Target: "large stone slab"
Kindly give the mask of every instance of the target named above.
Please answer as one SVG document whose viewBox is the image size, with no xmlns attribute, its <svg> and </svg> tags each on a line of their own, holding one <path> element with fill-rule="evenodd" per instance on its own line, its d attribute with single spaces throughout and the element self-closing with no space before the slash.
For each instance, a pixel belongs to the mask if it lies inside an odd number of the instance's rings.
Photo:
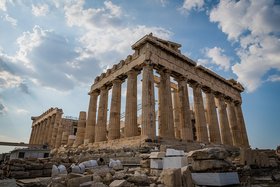
<svg viewBox="0 0 280 187">
<path fill-rule="evenodd" d="M 192 178 L 194 182 L 196 185 L 207 186 L 222 186 L 238 184 L 240 183 L 239 178 L 237 172 L 229 172 L 227 173 L 192 173 Z"/>
<path fill-rule="evenodd" d="M 181 168 L 187 165 L 187 157 L 164 157 L 163 160 L 163 169 L 174 168 Z"/>
<path fill-rule="evenodd" d="M 153 169 L 163 169 L 163 160 L 161 159 L 151 159 L 150 162 L 150 168 Z"/>
<path fill-rule="evenodd" d="M 183 150 L 179 150 L 171 149 L 167 148 L 169 149 L 166 149 L 166 155 L 165 153 L 166 157 L 175 156 L 184 156 L 184 151 Z"/>
</svg>

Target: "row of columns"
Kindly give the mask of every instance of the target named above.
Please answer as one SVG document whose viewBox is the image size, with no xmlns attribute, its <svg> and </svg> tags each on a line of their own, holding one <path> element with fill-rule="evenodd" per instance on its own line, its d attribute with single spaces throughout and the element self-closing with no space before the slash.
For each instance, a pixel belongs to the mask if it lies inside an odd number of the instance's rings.
<svg viewBox="0 0 280 187">
<path fill-rule="evenodd" d="M 59 111 L 49 116 L 45 119 L 32 125 L 31 135 L 30 138 L 29 143 L 32 144 L 36 144 L 40 145 L 47 144 L 52 147 L 60 146 L 61 141 L 62 137 L 62 133 L 63 129 L 61 121 L 62 115 L 62 111 Z"/>
<path fill-rule="evenodd" d="M 194 141 L 193 125 L 191 119 L 191 114 L 188 90 L 188 84 L 193 88 L 194 108 L 196 135 L 196 140 L 202 142 L 209 142 L 248 147 L 249 145 L 247 135 L 240 103 L 234 103 L 230 98 L 226 98 L 221 94 L 216 93 L 209 88 L 206 88 L 194 81 L 187 80 L 185 77 L 174 78 L 178 83 L 178 89 L 175 97 L 173 93 L 173 105 L 170 84 L 171 71 L 165 69 L 157 71 L 160 75 L 159 92 L 159 117 L 158 121 L 160 137 L 171 139 L 180 137 L 181 140 Z M 109 120 L 108 135 L 107 134 L 107 123 L 108 93 L 109 87 L 104 86 L 98 90 L 93 90 L 90 94 L 90 98 L 84 143 L 90 143 L 116 139 L 120 138 L 121 85 L 123 81 L 117 78 L 112 83 L 112 94 Z M 142 114 L 141 135 L 151 139 L 156 139 L 156 134 L 155 97 L 154 92 L 154 86 L 153 65 L 145 61 L 142 71 Z M 137 120 L 137 78 L 138 70 L 132 69 L 127 74 L 127 87 L 124 136 L 130 137 L 139 135 Z M 204 106 L 202 91 L 206 94 L 206 110 Z M 96 110 L 98 95 L 100 96 L 99 101 L 98 111 Z M 218 115 L 216 108 L 217 101 Z M 98 112 L 96 121 L 96 112 Z"/>
<path fill-rule="evenodd" d="M 163 138 L 172 139 L 176 138 L 188 141 L 210 142 L 245 147 L 249 147 L 247 135 L 241 107 L 241 103 L 232 101 L 230 98 L 223 95 L 201 85 L 182 76 L 174 78 L 178 83 L 178 89 L 171 91 L 170 83 L 171 71 L 163 69 L 157 71 L 160 75 L 160 80 L 158 84 L 158 101 L 159 113 L 158 118 L 159 136 Z M 120 139 L 121 87 L 123 80 L 116 78 L 109 87 L 105 85 L 98 90 L 93 90 L 90 94 L 90 99 L 88 111 L 88 116 L 86 119 L 86 112 L 80 112 L 77 131 L 76 138 L 73 142 L 73 146 L 108 140 Z M 141 135 L 146 138 L 151 139 L 156 139 L 156 126 L 154 82 L 153 65 L 147 61 L 142 68 L 142 114 Z M 68 135 L 64 130 L 63 124 L 61 123 L 62 111 L 61 111 L 32 126 L 32 130 L 30 140 L 30 144 L 47 144 L 54 148 L 58 148 L 62 144 L 66 144 Z M 132 69 L 127 74 L 127 94 L 125 112 L 125 120 L 124 137 L 131 137 L 140 135 L 137 122 L 137 80 L 138 70 Z M 188 85 L 192 87 L 193 93 L 195 124 L 196 133 L 193 132 L 193 125 L 189 100 Z M 108 132 L 107 127 L 108 92 L 112 85 L 112 92 L 109 121 Z M 206 109 L 204 106 L 202 91 L 206 94 Z M 97 109 L 98 96 L 99 98 L 99 104 Z"/>
</svg>

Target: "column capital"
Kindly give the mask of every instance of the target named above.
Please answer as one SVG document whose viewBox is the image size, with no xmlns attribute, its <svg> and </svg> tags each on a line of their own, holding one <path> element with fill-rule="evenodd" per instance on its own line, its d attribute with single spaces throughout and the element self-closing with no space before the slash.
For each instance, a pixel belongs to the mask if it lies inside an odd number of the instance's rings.
<svg viewBox="0 0 280 187">
<path fill-rule="evenodd" d="M 226 102 L 231 102 L 229 103 L 233 102 L 233 99 L 231 97 L 227 96 L 224 97 Z"/>
<path fill-rule="evenodd" d="M 114 84 L 120 84 L 124 81 L 118 78 L 115 79 L 111 82 Z"/>
<path fill-rule="evenodd" d="M 194 80 L 188 80 L 189 85 L 193 88 L 200 87 L 201 89 L 202 85 L 201 84 Z"/>
<path fill-rule="evenodd" d="M 217 91 L 213 91 L 213 95 L 214 93 L 215 97 L 220 98 L 220 97 L 224 97 L 224 93 L 223 95 L 222 93 Z"/>
<path fill-rule="evenodd" d="M 143 65 L 143 68 L 145 66 L 150 67 L 154 67 L 154 63 L 150 60 L 145 60 L 142 65 Z"/>
<path fill-rule="evenodd" d="M 100 91 L 106 91 L 108 88 L 108 86 L 104 85 L 100 88 Z"/>
<path fill-rule="evenodd" d="M 182 76 L 177 76 L 174 78 L 178 83 L 182 81 L 188 81 L 188 78 L 186 76 L 180 75 Z"/>
<path fill-rule="evenodd" d="M 126 73 L 127 76 L 132 75 L 138 73 L 138 70 L 134 68 L 133 68 L 128 71 Z"/>
<path fill-rule="evenodd" d="M 91 96 L 98 96 L 100 91 L 98 90 L 94 90 L 88 94 Z"/>
<path fill-rule="evenodd" d="M 233 101 L 236 106 L 239 105 L 243 104 L 242 103 L 242 101 L 236 100 Z"/>
<path fill-rule="evenodd" d="M 206 93 L 212 93 L 213 92 L 211 88 L 207 86 L 201 86 L 201 89 Z"/>
<path fill-rule="evenodd" d="M 172 71 L 169 69 L 162 67 L 164 68 L 159 68 L 161 69 L 157 70 L 157 74 L 158 72 L 161 76 L 161 74 L 165 74 L 170 75 Z"/>
</svg>

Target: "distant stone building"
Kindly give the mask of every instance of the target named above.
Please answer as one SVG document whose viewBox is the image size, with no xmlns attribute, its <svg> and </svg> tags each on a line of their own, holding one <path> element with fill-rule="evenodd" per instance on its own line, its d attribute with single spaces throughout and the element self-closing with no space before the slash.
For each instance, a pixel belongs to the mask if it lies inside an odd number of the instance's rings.
<svg viewBox="0 0 280 187">
<path fill-rule="evenodd" d="M 56 108 L 51 108 L 39 116 L 33 117 L 31 117 L 32 121 L 32 129 L 29 144 L 40 145 L 47 145 L 52 148 L 59 147 L 62 145 L 66 145 L 67 144 L 69 135 L 76 135 L 77 129 L 77 125 L 78 121 L 76 118 L 65 116 L 67 117 L 62 117 L 63 111 L 62 109 Z"/>
</svg>

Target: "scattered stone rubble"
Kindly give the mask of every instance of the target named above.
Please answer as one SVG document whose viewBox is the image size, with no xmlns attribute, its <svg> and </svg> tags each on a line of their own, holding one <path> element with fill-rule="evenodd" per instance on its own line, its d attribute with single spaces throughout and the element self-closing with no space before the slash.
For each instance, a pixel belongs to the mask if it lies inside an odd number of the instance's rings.
<svg viewBox="0 0 280 187">
<path fill-rule="evenodd" d="M 134 148 L 91 150 L 79 147 L 75 149 L 60 149 L 52 158 L 38 159 L 27 159 L 23 160 L 19 159 L 11 160 L 5 163 L 0 172 L 3 176 L 17 179 L 17 184 L 24 186 L 30 186 L 69 187 L 79 186 L 88 187 L 86 186 L 110 187 L 133 186 L 168 187 L 178 186 L 189 187 L 194 186 L 196 181 L 193 180 L 192 174 L 197 173 L 224 173 L 237 172 L 240 180 L 240 184 L 246 186 L 253 184 L 273 184 L 280 185 L 279 158 L 271 162 L 273 156 L 270 152 L 266 153 L 270 159 L 262 159 L 265 160 L 270 160 L 268 165 L 246 165 L 242 165 L 240 161 L 244 160 L 243 155 L 238 148 L 222 146 L 210 145 L 204 148 L 187 152 L 164 147 L 157 148 L 143 147 L 138 149 Z"/>
</svg>

